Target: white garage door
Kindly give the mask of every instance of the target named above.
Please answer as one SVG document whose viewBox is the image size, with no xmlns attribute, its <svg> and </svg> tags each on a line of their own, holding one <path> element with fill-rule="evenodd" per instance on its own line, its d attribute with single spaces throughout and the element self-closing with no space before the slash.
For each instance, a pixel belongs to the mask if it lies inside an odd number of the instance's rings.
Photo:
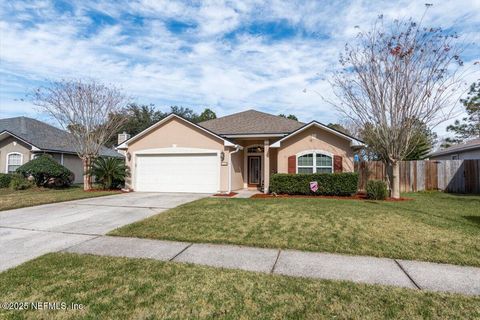
<svg viewBox="0 0 480 320">
<path fill-rule="evenodd" d="M 204 193 L 216 193 L 219 189 L 219 160 L 216 154 L 156 154 L 154 155 L 137 155 L 136 160 L 136 191 L 153 192 L 181 192 Z"/>
</svg>

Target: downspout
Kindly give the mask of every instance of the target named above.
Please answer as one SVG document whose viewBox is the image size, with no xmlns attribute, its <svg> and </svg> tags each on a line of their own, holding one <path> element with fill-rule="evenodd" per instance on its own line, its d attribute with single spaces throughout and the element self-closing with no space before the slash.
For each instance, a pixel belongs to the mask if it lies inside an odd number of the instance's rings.
<svg viewBox="0 0 480 320">
<path fill-rule="evenodd" d="M 228 179 L 228 190 L 227 194 L 230 194 L 232 190 L 232 171 L 231 173 L 232 167 L 231 163 L 232 161 L 232 154 L 236 153 L 237 152 L 241 149 L 241 146 L 237 144 L 236 146 L 235 144 L 236 150 L 234 151 L 229 153 L 228 170 L 229 170 Z"/>
</svg>

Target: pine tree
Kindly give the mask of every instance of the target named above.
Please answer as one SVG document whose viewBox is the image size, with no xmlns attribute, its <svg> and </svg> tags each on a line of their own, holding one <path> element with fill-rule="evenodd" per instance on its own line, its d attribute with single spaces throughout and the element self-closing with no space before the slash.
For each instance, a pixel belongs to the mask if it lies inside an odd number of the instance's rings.
<svg viewBox="0 0 480 320">
<path fill-rule="evenodd" d="M 453 125 L 449 125 L 446 130 L 454 133 L 455 137 L 450 139 L 446 142 L 453 142 L 460 143 L 471 138 L 480 138 L 480 79 L 471 85 L 466 99 L 462 99 L 460 100 L 464 106 L 468 117 L 464 117 L 461 121 L 456 120 Z"/>
</svg>

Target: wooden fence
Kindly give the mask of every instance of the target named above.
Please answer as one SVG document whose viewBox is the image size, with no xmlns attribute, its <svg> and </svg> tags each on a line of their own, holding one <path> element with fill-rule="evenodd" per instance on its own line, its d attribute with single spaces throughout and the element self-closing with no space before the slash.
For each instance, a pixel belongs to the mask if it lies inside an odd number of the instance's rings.
<svg viewBox="0 0 480 320">
<path fill-rule="evenodd" d="M 401 192 L 413 192 L 425 190 L 441 190 L 454 193 L 480 193 L 480 160 L 420 160 L 418 161 L 402 161 L 400 164 L 400 186 Z M 355 171 L 359 173 L 359 191 L 365 191 L 367 181 L 373 179 L 386 180 L 387 170 L 384 164 L 378 161 L 358 162 L 355 166 Z"/>
</svg>

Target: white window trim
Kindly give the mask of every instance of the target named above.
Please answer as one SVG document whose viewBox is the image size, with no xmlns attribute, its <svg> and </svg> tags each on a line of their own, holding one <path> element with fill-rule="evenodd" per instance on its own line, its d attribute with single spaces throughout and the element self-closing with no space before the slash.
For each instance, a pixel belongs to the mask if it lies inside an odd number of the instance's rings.
<svg viewBox="0 0 480 320">
<path fill-rule="evenodd" d="M 321 166 L 318 168 L 330 168 L 332 174 L 334 171 L 334 162 L 333 164 L 334 159 L 334 155 L 331 153 L 327 151 L 321 150 L 305 150 L 307 151 L 303 151 L 296 154 L 296 172 L 298 175 L 298 171 L 299 167 L 302 168 L 313 168 L 313 173 L 317 173 L 316 158 L 317 154 L 322 155 L 329 156 L 332 160 L 332 165 L 330 166 Z M 312 166 L 299 166 L 298 163 L 298 158 L 302 156 L 308 154 L 313 154 L 313 161 Z"/>
<path fill-rule="evenodd" d="M 23 165 L 23 154 L 18 152 L 11 152 L 6 154 L 6 162 L 5 173 L 9 174 L 8 170 L 9 164 L 9 156 L 12 155 L 17 154 L 15 155 L 20 155 L 20 165 Z"/>
</svg>

